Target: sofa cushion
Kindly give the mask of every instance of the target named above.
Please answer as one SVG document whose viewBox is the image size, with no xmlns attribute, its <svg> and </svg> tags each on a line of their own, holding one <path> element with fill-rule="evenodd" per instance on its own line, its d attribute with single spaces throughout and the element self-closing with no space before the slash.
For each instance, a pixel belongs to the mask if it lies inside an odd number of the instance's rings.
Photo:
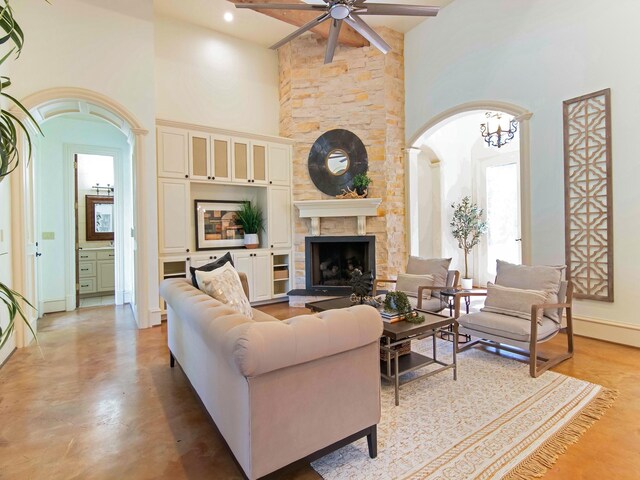
<svg viewBox="0 0 640 480">
<path fill-rule="evenodd" d="M 229 251 L 225 255 L 218 259 L 205 265 L 198 267 L 189 267 L 191 275 L 192 283 L 196 288 L 200 288 L 198 284 L 195 272 L 198 271 L 212 271 L 223 266 L 228 262 L 234 267 L 233 259 Z"/>
<path fill-rule="evenodd" d="M 426 274 L 433 275 L 434 279 L 434 286 L 442 287 L 446 286 L 446 282 L 449 268 L 451 262 L 451 258 L 427 259 L 419 257 L 410 256 L 407 266 L 406 273 L 417 275 L 424 275 Z M 440 296 L 439 291 L 433 291 L 432 295 L 436 297 Z"/>
<path fill-rule="evenodd" d="M 542 304 L 546 303 L 550 293 L 542 290 L 531 290 L 506 287 L 488 282 L 487 287 L 487 294 L 484 306 L 480 311 L 487 312 L 500 313 L 506 315 L 510 315 L 527 320 L 531 320 L 531 305 Z M 542 310 L 538 310 L 536 320 L 541 325 Z"/>
<path fill-rule="evenodd" d="M 471 333 L 475 336 L 482 337 L 482 333 L 489 334 L 521 342 L 529 342 L 531 335 L 531 322 L 519 318 L 501 314 L 483 311 L 474 313 L 462 315 L 458 318 L 459 325 L 467 330 L 471 330 L 478 333 Z M 542 317 L 542 324 L 538 326 L 537 337 L 539 341 L 545 339 L 558 331 L 560 327 L 557 323 L 546 317 Z"/>
<path fill-rule="evenodd" d="M 251 306 L 245 294 L 238 274 L 229 261 L 223 267 L 210 271 L 196 271 L 196 277 L 202 291 L 246 316 L 252 318 L 253 314 Z"/>
<path fill-rule="evenodd" d="M 406 293 L 408 297 L 417 297 L 418 293 L 418 287 L 423 286 L 429 286 L 434 285 L 434 275 L 426 275 L 404 274 L 401 273 L 397 275 L 396 290 L 398 291 Z M 431 298 L 431 290 L 423 290 L 423 299 L 428 300 Z"/>
<path fill-rule="evenodd" d="M 550 292 L 548 299 L 548 303 L 559 303 L 558 294 L 564 270 L 567 266 L 537 266 L 517 265 L 497 259 L 497 272 L 495 284 L 498 285 L 522 289 L 541 290 Z M 544 309 L 544 315 L 559 323 L 560 319 L 558 309 Z"/>
</svg>

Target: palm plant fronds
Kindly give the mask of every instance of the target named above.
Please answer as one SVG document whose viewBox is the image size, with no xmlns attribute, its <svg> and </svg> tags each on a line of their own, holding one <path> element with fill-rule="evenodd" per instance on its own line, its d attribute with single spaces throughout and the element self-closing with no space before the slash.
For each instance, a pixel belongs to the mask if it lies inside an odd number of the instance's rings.
<svg viewBox="0 0 640 480">
<path fill-rule="evenodd" d="M 264 230 L 264 222 L 261 208 L 257 205 L 253 205 L 248 201 L 243 202 L 240 210 L 236 212 L 236 222 L 242 226 L 245 234 L 256 234 L 263 230 Z"/>
<path fill-rule="evenodd" d="M 9 314 L 9 323 L 5 329 L 0 328 L 0 349 L 2 349 L 10 337 L 14 330 L 15 326 L 15 320 L 18 315 L 21 318 L 27 326 L 33 335 L 37 344 L 38 341 L 36 333 L 29 322 L 21 305 L 21 301 L 30 307 L 34 308 L 30 302 L 19 293 L 13 290 L 0 282 L 0 300 L 6 307 Z"/>
</svg>

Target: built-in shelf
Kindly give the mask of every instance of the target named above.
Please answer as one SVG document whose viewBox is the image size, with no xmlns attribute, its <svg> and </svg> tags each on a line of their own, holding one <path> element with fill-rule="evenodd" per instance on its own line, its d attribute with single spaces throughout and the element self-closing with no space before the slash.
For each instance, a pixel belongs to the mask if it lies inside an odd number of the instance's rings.
<svg viewBox="0 0 640 480">
<path fill-rule="evenodd" d="M 378 216 L 378 208 L 381 202 L 381 198 L 363 198 L 359 199 L 342 199 L 320 200 L 311 200 L 294 202 L 294 205 L 298 208 L 301 218 L 311 218 L 311 233 L 314 237 L 320 235 L 320 219 L 334 217 L 357 217 L 357 229 L 358 235 L 366 235 L 366 217 L 374 216 Z"/>
</svg>

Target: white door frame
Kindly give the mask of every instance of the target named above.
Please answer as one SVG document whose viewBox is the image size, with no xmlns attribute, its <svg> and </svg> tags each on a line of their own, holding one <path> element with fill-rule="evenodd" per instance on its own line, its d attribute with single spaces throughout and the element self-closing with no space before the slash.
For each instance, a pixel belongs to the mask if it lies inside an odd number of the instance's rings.
<svg viewBox="0 0 640 480">
<path fill-rule="evenodd" d="M 532 260 L 531 194 L 530 159 L 531 154 L 530 135 L 530 120 L 533 114 L 526 109 L 517 105 L 505 102 L 490 100 L 481 100 L 462 104 L 443 111 L 433 117 L 415 132 L 407 142 L 405 172 L 408 172 L 408 153 L 415 148 L 419 148 L 423 137 L 429 134 L 430 130 L 444 122 L 464 113 L 475 111 L 501 111 L 513 116 L 519 123 L 520 145 L 520 191 L 521 215 L 522 262 L 529 265 Z M 405 211 L 407 231 L 411 231 L 411 204 L 407 202 Z M 408 175 L 405 175 L 405 189 L 407 196 L 410 187 Z M 406 235 L 407 252 L 410 248 L 410 235 Z"/>
<path fill-rule="evenodd" d="M 44 90 L 24 98 L 22 102 L 38 122 L 58 115 L 73 112 L 92 115 L 113 124 L 128 137 L 132 146 L 134 220 L 133 225 L 134 249 L 134 298 L 132 306 L 133 313 L 139 328 L 145 328 L 161 324 L 157 276 L 158 262 L 158 248 L 155 236 L 149 234 L 149 230 L 157 230 L 157 200 L 146 192 L 155 192 L 155 163 L 147 160 L 147 151 L 153 152 L 152 139 L 147 138 L 148 130 L 122 105 L 105 95 L 86 89 L 71 87 L 63 87 Z M 21 165 L 11 174 L 12 198 L 12 214 L 13 278 L 14 288 L 23 292 L 31 291 L 35 285 L 24 272 L 27 266 L 27 234 L 25 213 L 23 201 L 25 194 L 25 167 L 28 163 L 24 157 Z M 26 346 L 28 342 L 21 322 L 16 322 L 16 342 L 18 347 Z M 19 142 L 23 151 L 26 140 L 22 135 Z M 25 122 L 27 118 L 22 112 L 14 111 Z"/>
</svg>

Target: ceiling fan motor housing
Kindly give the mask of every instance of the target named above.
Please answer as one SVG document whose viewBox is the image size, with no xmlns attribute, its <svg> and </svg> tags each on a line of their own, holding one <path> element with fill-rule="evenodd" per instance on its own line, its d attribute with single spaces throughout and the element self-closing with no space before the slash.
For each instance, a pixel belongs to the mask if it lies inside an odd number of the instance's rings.
<svg viewBox="0 0 640 480">
<path fill-rule="evenodd" d="M 351 9 L 348 5 L 341 3 L 336 3 L 330 7 L 330 16 L 334 19 L 338 20 L 342 20 L 350 15 Z"/>
</svg>

